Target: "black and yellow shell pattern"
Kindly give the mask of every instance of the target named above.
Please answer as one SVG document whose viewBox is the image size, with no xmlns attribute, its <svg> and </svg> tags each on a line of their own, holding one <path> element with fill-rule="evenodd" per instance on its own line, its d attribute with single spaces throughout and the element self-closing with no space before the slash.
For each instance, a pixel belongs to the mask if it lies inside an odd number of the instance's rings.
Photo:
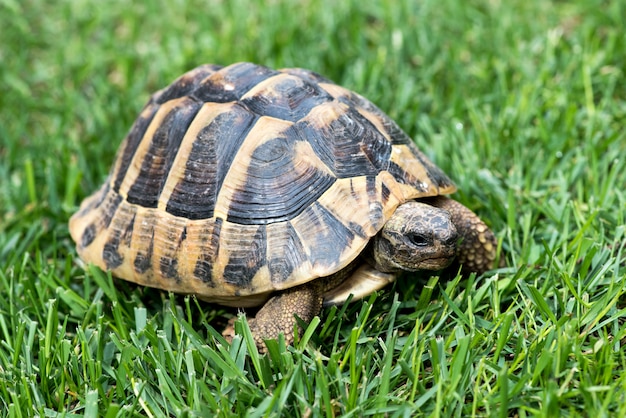
<svg viewBox="0 0 626 418">
<path fill-rule="evenodd" d="M 205 299 L 229 305 L 247 306 L 261 303 L 270 292 L 291 287 L 340 271 L 354 260 L 400 204 L 415 198 L 451 193 L 456 189 L 447 176 L 424 156 L 402 130 L 391 119 L 366 99 L 304 69 L 275 70 L 248 63 L 240 63 L 225 67 L 205 65 L 192 70 L 152 96 L 123 142 L 106 183 L 93 195 L 85 200 L 70 221 L 70 230 L 81 258 L 132 282 L 176 292 L 194 294 Z"/>
</svg>

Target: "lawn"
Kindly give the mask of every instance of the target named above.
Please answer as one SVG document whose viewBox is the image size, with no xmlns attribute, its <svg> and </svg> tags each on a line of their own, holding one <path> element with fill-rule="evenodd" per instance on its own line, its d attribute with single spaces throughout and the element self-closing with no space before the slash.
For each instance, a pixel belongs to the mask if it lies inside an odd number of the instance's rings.
<svg viewBox="0 0 626 418">
<path fill-rule="evenodd" d="M 0 5 L 0 377 L 0 416 L 353 416 L 626 416 L 626 53 L 626 4 L 621 0 L 549 1 L 545 0 L 299 1 L 210 0 L 112 1 L 60 0 L 1 0 Z M 244 321 L 238 323 L 239 334 L 230 346 L 219 334 L 236 310 L 118 281 L 98 269 L 80 265 L 66 223 L 81 201 L 104 181 L 118 146 L 150 94 L 200 63 L 227 63 L 251 61 L 273 67 L 307 67 L 367 97 L 388 113 L 459 186 L 456 198 L 477 212 L 496 232 L 505 266 L 480 276 L 442 278 L 411 275 L 364 300 L 325 310 L 293 347 L 273 343 L 267 355 L 258 355 Z"/>
</svg>

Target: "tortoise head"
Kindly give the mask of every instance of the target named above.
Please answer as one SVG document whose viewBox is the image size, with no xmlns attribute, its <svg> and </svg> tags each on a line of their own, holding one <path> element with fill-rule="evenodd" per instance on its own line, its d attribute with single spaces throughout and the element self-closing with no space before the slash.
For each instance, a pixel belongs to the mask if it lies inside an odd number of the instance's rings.
<svg viewBox="0 0 626 418">
<path fill-rule="evenodd" d="M 376 269 L 382 272 L 391 272 L 429 270 L 439 270 L 448 266 L 455 259 L 459 235 L 447 211 L 427 204 L 415 201 L 409 201 L 399 206 L 378 234 L 372 239 L 371 248 Z"/>
</svg>

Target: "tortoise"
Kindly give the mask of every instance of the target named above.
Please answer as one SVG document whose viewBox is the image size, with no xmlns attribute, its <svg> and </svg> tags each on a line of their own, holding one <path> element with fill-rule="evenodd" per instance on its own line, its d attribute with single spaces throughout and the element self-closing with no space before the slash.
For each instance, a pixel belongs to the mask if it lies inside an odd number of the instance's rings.
<svg viewBox="0 0 626 418">
<path fill-rule="evenodd" d="M 202 65 L 180 76 L 170 85 L 152 95 L 120 147 L 109 176 L 100 189 L 83 202 L 68 224 L 80 258 L 130 282 L 174 292 L 195 295 L 204 300 L 238 308 L 263 306 L 248 323 L 260 349 L 264 340 L 284 334 L 287 343 L 292 343 L 297 316 L 307 323 L 324 307 L 365 296 L 393 282 L 402 271 L 442 270 L 456 260 L 464 271 L 482 273 L 492 268 L 496 255 L 496 237 L 477 215 L 448 196 L 457 189 L 447 175 L 427 158 L 395 122 L 367 99 L 334 83 L 312 71 L 298 68 L 275 70 L 248 62 L 228 66 Z M 232 325 L 224 333 L 232 336 Z"/>
</svg>

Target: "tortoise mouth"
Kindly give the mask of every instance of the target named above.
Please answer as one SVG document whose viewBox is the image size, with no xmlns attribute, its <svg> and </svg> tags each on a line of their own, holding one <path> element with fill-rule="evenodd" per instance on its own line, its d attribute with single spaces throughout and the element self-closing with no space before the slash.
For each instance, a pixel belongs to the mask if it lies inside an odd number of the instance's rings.
<svg viewBox="0 0 626 418">
<path fill-rule="evenodd" d="M 453 262 L 453 257 L 440 256 L 442 257 L 437 257 L 427 258 L 420 261 L 419 265 L 420 269 L 427 270 L 440 270 L 449 266 Z"/>
</svg>

